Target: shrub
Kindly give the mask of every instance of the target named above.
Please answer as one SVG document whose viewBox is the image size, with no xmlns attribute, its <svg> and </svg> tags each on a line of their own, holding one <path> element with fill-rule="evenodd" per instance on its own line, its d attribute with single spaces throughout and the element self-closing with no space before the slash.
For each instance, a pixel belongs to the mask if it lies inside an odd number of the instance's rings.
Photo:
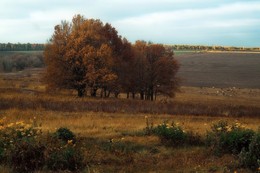
<svg viewBox="0 0 260 173">
<path fill-rule="evenodd" d="M 157 134 L 161 140 L 162 143 L 174 145 L 180 145 L 185 143 L 187 136 L 187 135 L 183 129 L 179 126 L 177 124 L 173 123 L 170 125 L 165 122 L 162 124 L 161 124 L 154 128 L 155 135 L 156 134 Z"/>
<path fill-rule="evenodd" d="M 82 150 L 76 143 L 75 137 L 74 133 L 67 128 L 60 128 L 52 135 L 49 134 L 45 137 L 42 133 L 40 128 L 36 124 L 35 120 L 28 124 L 21 121 L 20 122 L 5 124 L 4 119 L 0 119 L 0 162 L 10 165 L 15 172 L 32 172 L 41 169 L 45 165 L 50 169 L 55 171 L 60 170 L 67 170 L 75 172 L 81 169 L 85 166 L 84 161 L 84 156 Z"/>
<path fill-rule="evenodd" d="M 147 124 L 146 130 L 145 128 L 146 134 L 154 134 L 158 135 L 162 143 L 168 145 L 172 145 L 179 146 L 184 144 L 191 145 L 200 145 L 204 143 L 200 135 L 194 133 L 190 131 L 186 131 L 181 128 L 183 127 L 178 126 L 178 123 L 175 124 L 173 121 L 172 124 L 169 124 L 165 122 L 164 123 L 157 126 L 158 127 L 153 127 L 153 124 L 149 125 L 149 123 L 145 123 Z"/>
<path fill-rule="evenodd" d="M 236 123 L 230 126 L 226 121 L 220 121 L 217 123 L 212 125 L 212 131 L 207 133 L 207 144 L 212 147 L 216 154 L 231 153 L 236 154 L 240 153 L 243 148 L 245 148 L 245 150 L 248 150 L 248 148 L 254 134 L 254 131 L 249 129 L 245 129 L 245 127 L 241 126 L 240 123 Z"/>
<path fill-rule="evenodd" d="M 1 162 L 4 162 L 8 164 L 13 168 L 15 172 L 31 172 L 43 166 L 44 162 L 44 145 L 38 142 L 38 139 L 41 134 L 41 130 L 37 126 L 35 122 L 27 123 L 22 122 L 22 121 L 14 123 L 5 124 L 3 118 L 0 122 L 0 156 Z"/>
<path fill-rule="evenodd" d="M 63 139 L 56 138 L 55 136 L 48 139 L 45 158 L 46 156 L 46 164 L 48 168 L 48 169 L 56 171 L 61 170 L 78 171 L 82 169 L 85 165 L 84 161 L 84 157 L 82 149 L 75 143 L 74 144 L 72 140 L 68 140 L 66 143 Z"/>
<path fill-rule="evenodd" d="M 75 140 L 75 136 L 73 132 L 67 128 L 63 127 L 62 127 L 58 129 L 57 129 L 56 133 L 55 133 L 58 138 L 66 142 L 69 140 Z"/>
<path fill-rule="evenodd" d="M 32 172 L 43 167 L 44 163 L 44 149 L 45 149 L 44 145 L 38 142 L 20 141 L 16 141 L 12 146 L 9 153 L 8 151 L 8 153 L 7 159 L 8 157 L 8 163 L 11 165 L 15 172 L 21 173 L 22 172 Z"/>
<path fill-rule="evenodd" d="M 239 155 L 239 159 L 242 166 L 250 168 L 253 170 L 256 170 L 258 168 L 259 171 L 260 167 L 260 128 L 257 133 L 253 136 L 252 140 L 249 146 L 249 150 L 248 151 L 244 148 Z"/>
</svg>

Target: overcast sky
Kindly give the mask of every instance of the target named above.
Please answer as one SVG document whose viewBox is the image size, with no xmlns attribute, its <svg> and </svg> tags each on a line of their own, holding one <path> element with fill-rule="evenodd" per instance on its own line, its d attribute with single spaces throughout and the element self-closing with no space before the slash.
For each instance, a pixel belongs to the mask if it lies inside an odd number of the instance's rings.
<svg viewBox="0 0 260 173">
<path fill-rule="evenodd" d="M 260 47 L 260 0 L 162 0 L 66 0 L 0 0 L 0 43 L 5 43 L 9 42 L 14 43 L 46 43 L 53 33 L 55 25 L 59 24 L 63 20 L 71 21 L 72 17 L 76 14 L 81 14 L 88 18 L 100 19 L 104 22 L 111 23 L 117 30 L 122 37 L 126 37 L 129 41 L 142 40 L 151 41 L 155 43 L 174 44 L 218 45 L 229 46 L 241 46 Z"/>
</svg>

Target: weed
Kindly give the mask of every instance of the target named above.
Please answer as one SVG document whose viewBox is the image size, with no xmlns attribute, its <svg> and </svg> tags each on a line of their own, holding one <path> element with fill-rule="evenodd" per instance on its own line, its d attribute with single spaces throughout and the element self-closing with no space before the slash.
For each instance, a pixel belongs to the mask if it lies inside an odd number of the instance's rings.
<svg viewBox="0 0 260 173">
<path fill-rule="evenodd" d="M 203 144 L 203 142 L 201 136 L 190 131 L 187 132 L 181 127 L 176 123 L 172 122 L 173 123 L 169 124 L 166 122 L 162 123 L 164 124 L 159 124 L 157 127 L 153 128 L 148 128 L 149 130 L 150 131 L 159 136 L 160 139 L 163 144 L 174 146 L 179 146 L 184 144 L 189 145 L 199 145 Z"/>
<path fill-rule="evenodd" d="M 55 133 L 56 136 L 60 139 L 66 142 L 70 140 L 73 140 L 71 141 L 75 140 L 75 135 L 72 131 L 67 128 L 63 127 L 62 127 L 58 129 L 57 130 Z"/>
<path fill-rule="evenodd" d="M 46 165 L 48 169 L 55 170 L 62 170 L 79 171 L 85 166 L 84 161 L 83 152 L 81 148 L 76 144 L 75 136 L 72 131 L 66 128 L 60 128 L 56 131 L 54 135 L 48 133 L 45 137 L 35 121 L 35 120 L 28 124 L 21 121 L 13 123 L 5 124 L 3 118 L 0 121 L 0 158 L 2 163 L 10 165 L 15 172 L 32 172 L 41 169 Z"/>
<path fill-rule="evenodd" d="M 217 155 L 225 153 L 231 153 L 236 154 L 240 153 L 243 148 L 245 148 L 245 150 L 248 150 L 248 148 L 254 134 L 254 130 L 247 129 L 237 122 L 236 123 L 232 125 L 227 125 L 229 124 L 225 121 L 219 121 L 218 123 L 214 124 L 213 125 L 211 129 L 212 131 L 207 133 L 207 144 L 212 147 L 214 151 Z"/>
<path fill-rule="evenodd" d="M 38 142 L 17 141 L 16 141 L 12 146 L 7 154 L 8 163 L 13 167 L 14 171 L 19 173 L 24 172 L 24 173 L 31 172 L 41 169 L 43 167 L 45 158 L 44 157 L 44 150 L 45 148 L 43 144 L 39 142 Z"/>
<path fill-rule="evenodd" d="M 250 168 L 253 170 L 257 170 L 257 168 L 259 172 L 260 168 L 260 130 L 258 130 L 258 131 L 253 137 L 248 150 L 245 149 L 247 148 L 243 148 L 243 149 L 239 155 L 240 162 L 242 166 Z"/>
</svg>

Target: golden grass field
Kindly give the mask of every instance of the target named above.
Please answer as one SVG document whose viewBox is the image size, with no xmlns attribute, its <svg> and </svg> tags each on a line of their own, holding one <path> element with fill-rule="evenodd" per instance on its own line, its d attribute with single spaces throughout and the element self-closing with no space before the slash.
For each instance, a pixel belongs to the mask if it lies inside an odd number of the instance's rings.
<svg viewBox="0 0 260 173">
<path fill-rule="evenodd" d="M 0 118 L 6 117 L 7 122 L 13 122 L 21 120 L 27 122 L 35 118 L 42 127 L 45 132 L 53 132 L 60 127 L 67 127 L 81 137 L 87 147 L 86 156 L 89 166 L 83 171 L 88 172 L 232 172 L 236 171 L 241 172 L 250 172 L 249 170 L 243 169 L 236 170 L 237 159 L 232 155 L 224 155 L 220 157 L 215 156 L 210 149 L 203 146 L 189 147 L 166 147 L 160 143 L 159 139 L 155 136 L 142 135 L 146 125 L 146 115 L 150 123 L 159 124 L 166 120 L 180 124 L 185 130 L 189 130 L 204 136 L 213 123 L 224 119 L 231 123 L 240 122 L 250 129 L 257 130 L 260 125 L 260 89 L 214 88 L 182 87 L 173 99 L 160 96 L 155 102 L 145 101 L 127 100 L 122 93 L 119 99 L 109 98 L 110 99 L 90 98 L 77 98 L 75 92 L 71 91 L 67 91 L 47 92 L 40 79 L 43 69 L 28 69 L 21 72 L 0 74 Z M 113 149 L 106 149 L 106 145 L 113 139 Z M 1 166 L 2 172 L 9 172 L 8 168 Z M 219 111 L 215 114 L 211 114 L 214 110 Z M 241 109 L 244 114 L 239 114 Z M 188 111 L 185 109 L 194 109 Z"/>
</svg>

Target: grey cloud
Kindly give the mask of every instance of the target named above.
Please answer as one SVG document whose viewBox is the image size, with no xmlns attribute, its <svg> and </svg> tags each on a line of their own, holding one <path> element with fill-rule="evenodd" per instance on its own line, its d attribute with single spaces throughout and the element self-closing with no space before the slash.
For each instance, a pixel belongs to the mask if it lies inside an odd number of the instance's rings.
<svg viewBox="0 0 260 173">
<path fill-rule="evenodd" d="M 111 23 L 119 32 L 123 36 L 127 38 L 131 41 L 138 39 L 150 40 L 154 42 L 166 43 L 207 44 L 217 44 L 230 45 L 247 44 L 244 46 L 260 46 L 259 32 L 260 8 L 260 2 L 256 0 L 250 0 L 246 1 L 238 0 L 210 0 L 147 0 L 133 0 L 129 1 L 117 0 L 91 0 L 32 0 L 0 0 L 0 42 L 45 42 L 52 35 L 54 25 L 65 19 L 70 21 L 75 14 L 82 14 L 88 18 L 100 18 L 102 21 Z"/>
</svg>

